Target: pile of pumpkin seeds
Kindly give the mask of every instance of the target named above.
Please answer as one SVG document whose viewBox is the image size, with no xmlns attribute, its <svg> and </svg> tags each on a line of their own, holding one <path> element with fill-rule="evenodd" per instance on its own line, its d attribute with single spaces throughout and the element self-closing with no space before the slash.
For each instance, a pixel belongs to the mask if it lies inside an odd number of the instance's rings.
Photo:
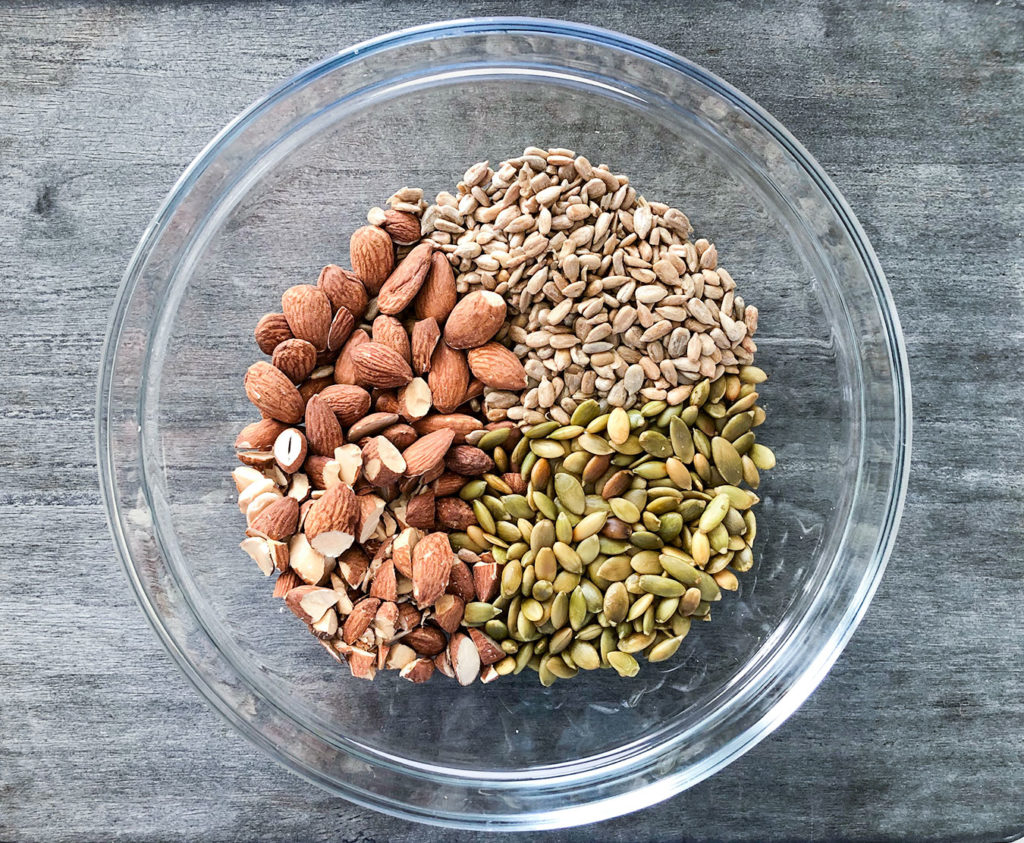
<svg viewBox="0 0 1024 843">
<path fill-rule="evenodd" d="M 757 525 L 752 508 L 758 501 L 759 472 L 775 466 L 773 451 L 756 441 L 753 430 L 765 420 L 755 387 L 767 378 L 763 370 L 748 364 L 735 373 L 696 384 L 687 404 L 672 406 L 657 399 L 631 411 L 616 407 L 607 412 L 593 399 L 579 404 L 566 425 L 552 419 L 524 429 L 518 441 L 509 427 L 480 432 L 472 442 L 490 453 L 500 473 L 519 472 L 526 490 L 520 495 L 497 473 L 467 483 L 459 495 L 471 504 L 478 523 L 450 536 L 453 546 L 491 555 L 501 566 L 500 593 L 493 601 L 467 604 L 463 624 L 484 629 L 508 655 L 494 666 L 499 675 L 517 674 L 529 666 L 546 686 L 586 670 L 609 667 L 626 677 L 639 672 L 639 654 L 656 663 L 672 657 L 689 630 L 692 619 L 710 620 L 712 604 L 739 585 L 735 574 L 751 569 Z"/>
</svg>

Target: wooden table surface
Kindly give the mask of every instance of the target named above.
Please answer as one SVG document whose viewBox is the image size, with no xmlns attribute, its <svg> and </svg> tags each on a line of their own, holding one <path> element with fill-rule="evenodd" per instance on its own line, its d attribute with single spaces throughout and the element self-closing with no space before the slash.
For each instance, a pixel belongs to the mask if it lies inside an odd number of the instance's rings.
<svg viewBox="0 0 1024 843">
<path fill-rule="evenodd" d="M 146 624 L 113 552 L 98 491 L 93 444 L 94 395 L 102 337 L 121 274 L 149 218 L 185 166 L 225 122 L 281 79 L 349 44 L 405 24 L 507 11 L 591 21 L 644 38 L 694 59 L 750 94 L 801 139 L 836 181 L 863 223 L 886 270 L 905 330 L 914 387 L 915 430 L 912 479 L 898 545 L 867 618 L 818 692 L 772 736 L 710 781 L 637 815 L 530 840 L 763 839 L 1003 839 L 1024 833 L 1024 428 L 1024 14 L 1015 2 L 884 2 L 702 3 L 533 2 L 505 7 L 471 0 L 444 5 L 357 2 L 349 5 L 7 3 L 0 10 L 0 333 L 7 351 L 0 356 L 0 526 L 0 840 L 145 839 L 470 840 L 480 835 L 436 830 L 376 814 L 320 792 L 269 762 L 208 708 L 171 662 Z"/>
</svg>

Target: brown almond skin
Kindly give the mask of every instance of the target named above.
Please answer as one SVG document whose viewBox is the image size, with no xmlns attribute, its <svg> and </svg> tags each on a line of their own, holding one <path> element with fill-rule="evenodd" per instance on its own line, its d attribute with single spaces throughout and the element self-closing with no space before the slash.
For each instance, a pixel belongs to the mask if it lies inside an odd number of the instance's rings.
<svg viewBox="0 0 1024 843">
<path fill-rule="evenodd" d="M 439 430 L 424 436 L 403 451 L 403 457 L 407 462 L 406 477 L 414 477 L 424 475 L 438 466 L 443 466 L 444 457 L 451 445 L 454 435 L 451 430 Z"/>
<path fill-rule="evenodd" d="M 288 424 L 296 424 L 304 418 L 305 403 L 297 388 L 279 369 L 266 362 L 259 362 L 249 367 L 245 377 L 245 391 L 251 402 L 266 416 Z"/>
<path fill-rule="evenodd" d="M 256 342 L 264 354 L 271 355 L 279 343 L 293 338 L 293 334 L 283 313 L 269 313 L 260 318 L 254 331 Z"/>
<path fill-rule="evenodd" d="M 352 312 L 346 306 L 341 306 L 336 310 L 328 335 L 328 352 L 338 352 L 348 340 L 355 328 L 356 320 Z"/>
<path fill-rule="evenodd" d="M 433 491 L 438 498 L 446 497 L 454 495 L 458 493 L 466 482 L 464 477 L 449 472 L 445 472 L 433 482 Z"/>
<path fill-rule="evenodd" d="M 283 372 L 294 384 L 301 384 L 313 371 L 316 365 L 317 357 L 317 352 L 313 345 L 305 340 L 294 338 L 279 343 L 273 352 L 271 363 Z"/>
<path fill-rule="evenodd" d="M 400 450 L 404 450 L 415 442 L 418 436 L 414 428 L 407 424 L 403 423 L 396 423 L 386 428 L 382 431 L 381 435 L 390 441 L 394 446 Z"/>
<path fill-rule="evenodd" d="M 333 457 L 335 449 L 345 444 L 341 426 L 335 414 L 328 403 L 318 395 L 312 395 L 307 403 L 305 411 L 305 422 L 307 443 L 312 453 L 329 457 Z"/>
<path fill-rule="evenodd" d="M 433 627 L 416 627 L 403 636 L 401 641 L 409 646 L 418 653 L 425 656 L 435 656 L 445 649 L 447 641 L 442 631 Z"/>
<path fill-rule="evenodd" d="M 354 273 L 362 282 L 369 296 L 376 295 L 394 269 L 394 245 L 387 233 L 378 227 L 366 225 L 355 230 L 350 239 L 350 256 Z"/>
<path fill-rule="evenodd" d="M 445 461 L 446 467 L 451 471 L 466 476 L 478 476 L 492 470 L 494 466 L 493 459 L 483 450 L 475 446 L 460 444 L 452 447 L 446 456 Z"/>
<path fill-rule="evenodd" d="M 390 426 L 399 422 L 399 416 L 394 413 L 387 413 L 379 412 L 366 415 L 351 426 L 348 432 L 350 440 L 357 441 L 368 436 L 377 435 Z"/>
<path fill-rule="evenodd" d="M 431 414 L 412 423 L 418 433 L 422 435 L 443 429 L 451 429 L 455 435 L 453 444 L 463 444 L 467 434 L 482 427 L 482 423 L 476 417 L 466 414 L 460 413 L 456 414 Z"/>
<path fill-rule="evenodd" d="M 412 249 L 390 275 L 379 291 L 377 301 L 380 312 L 389 315 L 400 314 L 413 300 L 422 287 L 431 268 L 431 255 L 433 251 L 433 242 L 425 241 Z"/>
<path fill-rule="evenodd" d="M 374 320 L 371 331 L 372 340 L 390 347 L 399 353 L 407 362 L 411 362 L 411 355 L 410 338 L 401 322 L 393 316 L 381 314 Z"/>
<path fill-rule="evenodd" d="M 432 357 L 440 337 L 440 331 L 436 319 L 430 317 L 425 319 L 418 320 L 415 324 L 411 336 L 411 361 L 414 371 L 418 374 L 426 374 L 430 370 Z"/>
<path fill-rule="evenodd" d="M 339 384 L 350 384 L 355 385 L 357 381 L 356 369 L 352 359 L 355 350 L 362 344 L 369 341 L 369 336 L 365 331 L 360 329 L 353 332 L 353 333 L 343 347 L 335 364 L 334 377 L 335 382 Z"/>
<path fill-rule="evenodd" d="M 462 403 L 469 381 L 469 369 L 464 353 L 453 349 L 441 340 L 435 350 L 432 358 L 428 381 L 435 407 L 442 414 L 452 413 Z"/>
<path fill-rule="evenodd" d="M 319 394 L 336 415 L 340 423 L 345 427 L 352 425 L 368 413 L 371 402 L 370 393 L 361 387 L 349 384 L 334 384 L 323 389 Z"/>
<path fill-rule="evenodd" d="M 235 449 L 256 450 L 267 450 L 272 447 L 277 438 L 288 426 L 273 419 L 263 419 L 248 425 L 239 433 L 234 445 Z"/>
<path fill-rule="evenodd" d="M 296 532 L 299 514 L 299 504 L 294 498 L 283 497 L 266 508 L 254 519 L 251 525 L 252 530 L 260 532 L 268 538 L 277 541 L 285 541 Z"/>
<path fill-rule="evenodd" d="M 406 523 L 411 527 L 415 527 L 422 530 L 433 530 L 435 523 L 435 497 L 433 491 L 425 491 L 411 498 L 408 502 L 406 510 Z"/>
<path fill-rule="evenodd" d="M 437 524 L 442 528 L 450 531 L 461 532 L 478 522 L 470 505 L 466 502 L 456 497 L 439 497 L 435 502 Z"/>
<path fill-rule="evenodd" d="M 431 257 L 431 266 L 428 275 L 414 301 L 414 313 L 417 319 L 433 318 L 442 326 L 456 304 L 457 292 L 454 274 L 449 261 L 443 253 L 435 251 Z"/>
<path fill-rule="evenodd" d="M 497 596 L 500 586 L 500 578 L 499 567 L 496 562 L 481 562 L 474 565 L 472 570 L 474 585 L 478 601 L 489 602 Z"/>
<path fill-rule="evenodd" d="M 356 274 L 335 265 L 329 265 L 322 268 L 317 284 L 327 295 L 334 309 L 345 307 L 350 311 L 356 321 L 360 320 L 365 312 L 368 304 L 368 298 L 365 286 Z"/>
<path fill-rule="evenodd" d="M 403 386 L 413 379 L 413 373 L 407 361 L 394 349 L 381 343 L 371 341 L 359 344 L 352 354 L 352 361 L 354 365 L 357 379 L 361 385 L 387 389 Z"/>
<path fill-rule="evenodd" d="M 447 592 L 458 596 L 466 603 L 474 601 L 476 597 L 472 574 L 468 566 L 462 560 L 457 560 L 452 566 Z"/>
<path fill-rule="evenodd" d="M 310 342 L 318 352 L 327 349 L 327 342 L 333 314 L 330 301 L 324 291 L 313 285 L 303 284 L 290 287 L 282 296 L 282 310 L 295 337 Z"/>
<path fill-rule="evenodd" d="M 409 245 L 415 243 L 420 239 L 421 233 L 420 220 L 415 216 L 407 212 L 390 209 L 384 212 L 384 220 L 382 227 L 395 243 L 399 245 Z"/>
<path fill-rule="evenodd" d="M 319 455 L 309 454 L 304 461 L 302 467 L 302 471 L 307 475 L 312 489 L 325 489 L 324 472 L 325 465 L 330 461 L 328 457 Z"/>
<path fill-rule="evenodd" d="M 444 340 L 453 348 L 468 349 L 484 345 L 496 335 L 505 320 L 507 309 L 504 299 L 492 292 L 483 290 L 476 290 L 464 296 L 456 305 L 450 314 L 445 324 Z"/>
<path fill-rule="evenodd" d="M 527 378 L 524 367 L 519 359 L 511 350 L 496 342 L 490 342 L 480 347 L 471 349 L 467 355 L 469 367 L 475 377 L 491 388 L 509 390 L 521 390 L 527 386 Z"/>
</svg>

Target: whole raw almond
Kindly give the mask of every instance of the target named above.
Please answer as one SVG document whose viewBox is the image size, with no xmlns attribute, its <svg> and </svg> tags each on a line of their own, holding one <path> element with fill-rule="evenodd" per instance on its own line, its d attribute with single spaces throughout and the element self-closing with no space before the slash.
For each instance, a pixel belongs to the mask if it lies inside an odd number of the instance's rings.
<svg viewBox="0 0 1024 843">
<path fill-rule="evenodd" d="M 478 476 L 494 469 L 494 462 L 487 452 L 477 447 L 465 444 L 458 444 L 449 449 L 445 459 L 446 467 L 451 471 L 467 477 Z"/>
<path fill-rule="evenodd" d="M 415 601 L 420 608 L 431 606 L 444 592 L 449 580 L 450 571 L 456 560 L 446 533 L 436 532 L 426 535 L 417 542 L 412 552 L 413 596 Z"/>
<path fill-rule="evenodd" d="M 462 402 L 469 380 L 469 368 L 464 354 L 449 347 L 445 342 L 441 341 L 437 346 L 432 357 L 428 381 L 434 405 L 441 414 L 452 413 Z"/>
<path fill-rule="evenodd" d="M 486 290 L 477 290 L 463 297 L 455 306 L 445 324 L 444 338 L 446 343 L 454 349 L 469 349 L 483 345 L 493 338 L 501 327 L 506 317 L 506 303 L 500 295 Z"/>
<path fill-rule="evenodd" d="M 465 477 L 449 472 L 443 472 L 433 483 L 432 489 L 437 499 L 439 499 L 457 494 L 466 483 Z"/>
<path fill-rule="evenodd" d="M 319 393 L 319 397 L 325 402 L 335 414 L 343 427 L 348 427 L 366 415 L 370 407 L 371 401 L 370 395 L 364 388 L 351 384 L 335 384 L 325 388 Z"/>
<path fill-rule="evenodd" d="M 491 342 L 480 347 L 472 349 L 467 353 L 469 367 L 473 374 L 488 387 L 505 390 L 523 390 L 527 384 L 527 376 L 523 365 L 513 352 L 499 343 Z"/>
<path fill-rule="evenodd" d="M 393 444 L 398 450 L 403 450 L 415 442 L 418 436 L 414 428 L 410 425 L 402 423 L 396 423 L 385 428 L 380 435 L 381 435 Z"/>
<path fill-rule="evenodd" d="M 390 209 L 384 211 L 382 227 L 395 243 L 401 245 L 409 245 L 415 243 L 420 239 L 421 233 L 420 220 L 414 215 L 404 211 Z"/>
<path fill-rule="evenodd" d="M 357 378 L 356 372 L 352 357 L 356 348 L 370 339 L 366 331 L 359 329 L 353 333 L 343 347 L 335 364 L 334 375 L 335 382 L 339 384 L 356 384 Z"/>
<path fill-rule="evenodd" d="M 431 317 L 419 320 L 414 324 L 411 336 L 411 360 L 414 371 L 419 374 L 428 373 L 431 367 L 431 359 L 440 337 L 440 332 L 436 318 Z"/>
<path fill-rule="evenodd" d="M 447 429 L 453 431 L 454 435 L 453 444 L 463 444 L 468 434 L 483 427 L 482 423 L 473 416 L 461 413 L 450 413 L 448 414 L 432 414 L 414 422 L 413 426 L 419 434 L 424 435 L 439 430 Z"/>
<path fill-rule="evenodd" d="M 413 379 L 413 374 L 409 365 L 403 357 L 392 348 L 381 343 L 371 341 L 359 344 L 352 354 L 352 361 L 355 367 L 357 381 L 363 385 L 386 389 L 403 386 Z"/>
<path fill-rule="evenodd" d="M 428 490 L 410 498 L 406 507 L 406 514 L 405 521 L 409 526 L 424 530 L 432 530 L 435 523 L 435 497 L 433 492 Z"/>
<path fill-rule="evenodd" d="M 284 313 L 269 313 L 262 316 L 253 332 L 257 343 L 263 353 L 271 356 L 278 344 L 294 337 Z"/>
<path fill-rule="evenodd" d="M 326 349 L 332 318 L 332 310 L 330 301 L 324 291 L 313 285 L 304 284 L 294 286 L 285 291 L 282 297 L 282 309 L 292 332 L 295 337 L 310 342 L 318 352 Z"/>
<path fill-rule="evenodd" d="M 337 417 L 329 404 L 319 395 L 313 395 L 307 403 L 305 410 L 305 430 L 307 442 L 312 453 L 330 457 L 334 457 L 335 449 L 345 444 L 343 433 Z"/>
<path fill-rule="evenodd" d="M 294 338 L 280 342 L 272 353 L 272 364 L 283 372 L 294 384 L 300 384 L 312 373 L 316 364 L 317 352 L 313 345 L 305 340 Z"/>
<path fill-rule="evenodd" d="M 334 309 L 347 308 L 356 320 L 361 319 L 367 308 L 368 298 L 365 286 L 355 274 L 335 265 L 328 265 L 322 269 L 316 285 L 325 291 Z"/>
<path fill-rule="evenodd" d="M 437 497 L 435 503 L 437 525 L 442 528 L 450 531 L 463 532 L 470 526 L 476 524 L 477 520 L 471 506 L 459 497 Z M 464 479 L 460 477 L 460 486 L 465 483 Z"/>
<path fill-rule="evenodd" d="M 391 273 L 394 267 L 394 246 L 392 240 L 382 229 L 368 225 L 355 229 L 350 239 L 350 257 L 354 273 L 362 282 L 369 296 L 376 295 Z"/>
<path fill-rule="evenodd" d="M 295 424 L 303 419 L 305 403 L 297 388 L 286 375 L 273 365 L 265 362 L 258 362 L 248 368 L 245 378 L 245 389 L 250 401 L 266 416 L 288 424 Z"/>
<path fill-rule="evenodd" d="M 340 350 L 352 334 L 355 327 L 355 318 L 352 312 L 345 306 L 339 306 L 335 314 L 328 335 L 328 352 L 334 352 Z"/>
<path fill-rule="evenodd" d="M 408 363 L 411 359 L 410 338 L 401 322 L 393 316 L 381 314 L 373 321 L 371 335 L 373 341 L 389 346 L 401 355 Z"/>
<path fill-rule="evenodd" d="M 376 597 L 366 597 L 354 604 L 353 609 L 345 621 L 342 632 L 342 636 L 345 643 L 352 644 L 369 628 L 381 603 L 380 599 Z"/>
<path fill-rule="evenodd" d="M 432 627 L 425 627 L 421 626 L 412 629 L 402 637 L 402 642 L 409 646 L 417 652 L 425 656 L 434 656 L 443 651 L 447 643 L 444 633 L 440 630 Z"/>
<path fill-rule="evenodd" d="M 402 455 L 406 463 L 406 477 L 417 477 L 425 474 L 443 463 L 444 457 L 448 450 L 454 437 L 454 433 L 450 430 L 438 430 L 419 439 L 405 450 Z"/>
<path fill-rule="evenodd" d="M 414 312 L 417 319 L 435 318 L 439 325 L 443 324 L 456 304 L 457 298 L 456 282 L 452 268 L 446 256 L 440 252 L 434 252 L 431 258 L 431 264 L 429 273 L 414 301 Z"/>
<path fill-rule="evenodd" d="M 234 447 L 240 449 L 261 451 L 271 448 L 280 433 L 288 426 L 269 417 L 247 425 L 237 436 Z"/>
<path fill-rule="evenodd" d="M 413 300 L 422 287 L 430 270 L 433 245 L 432 241 L 426 241 L 412 249 L 390 275 L 379 291 L 377 301 L 380 313 L 394 315 L 402 312 Z"/>
</svg>

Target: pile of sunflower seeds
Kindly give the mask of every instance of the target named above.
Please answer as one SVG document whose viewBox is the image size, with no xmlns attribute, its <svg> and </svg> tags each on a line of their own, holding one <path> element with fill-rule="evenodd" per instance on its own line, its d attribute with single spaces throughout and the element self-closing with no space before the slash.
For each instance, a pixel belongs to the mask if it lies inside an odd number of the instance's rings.
<svg viewBox="0 0 1024 843">
<path fill-rule="evenodd" d="M 497 292 L 509 302 L 509 320 L 499 337 L 523 359 L 530 382 L 523 394 L 485 389 L 487 419 L 538 423 L 549 417 L 564 424 L 583 400 L 597 399 L 603 411 L 613 406 L 629 409 L 652 400 L 678 406 L 688 399 L 695 383 L 733 373 L 753 360 L 758 311 L 736 294 L 734 278 L 719 264 L 716 246 L 703 239 L 689 240 L 693 228 L 682 211 L 640 197 L 627 179 L 566 149 L 531 148 L 493 170 L 486 161 L 471 166 L 457 187 L 458 196 L 445 192 L 421 212 L 421 229 L 452 262 L 460 293 L 477 287 Z"/>
</svg>

